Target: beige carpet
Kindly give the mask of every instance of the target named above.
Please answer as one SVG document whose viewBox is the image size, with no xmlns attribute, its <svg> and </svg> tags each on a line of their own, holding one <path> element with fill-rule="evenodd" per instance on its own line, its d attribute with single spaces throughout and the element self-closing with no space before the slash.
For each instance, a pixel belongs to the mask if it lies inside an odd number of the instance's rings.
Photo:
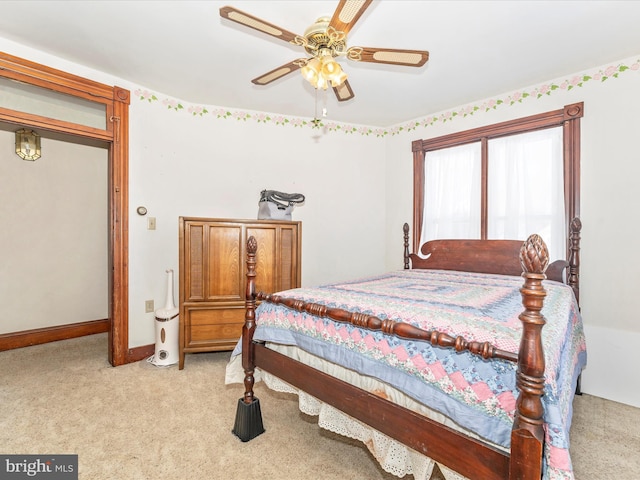
<svg viewBox="0 0 640 480">
<path fill-rule="evenodd" d="M 391 480 L 397 478 L 381 471 L 364 446 L 320 430 L 314 420 L 298 412 L 296 397 L 272 392 L 258 383 L 255 394 L 260 398 L 266 433 L 247 443 L 242 443 L 231 433 L 238 399 L 242 394 L 242 386 L 224 386 L 224 371 L 229 352 L 187 355 L 183 372 L 175 366 L 161 368 L 145 361 L 114 368 L 107 363 L 106 334 L 87 337 L 0 353 L 0 454 L 79 454 L 79 479 L 112 480 L 246 479 Z M 640 410 L 584 394 L 576 399 L 571 451 L 578 480 L 612 479 L 633 480 L 640 478 Z"/>
</svg>

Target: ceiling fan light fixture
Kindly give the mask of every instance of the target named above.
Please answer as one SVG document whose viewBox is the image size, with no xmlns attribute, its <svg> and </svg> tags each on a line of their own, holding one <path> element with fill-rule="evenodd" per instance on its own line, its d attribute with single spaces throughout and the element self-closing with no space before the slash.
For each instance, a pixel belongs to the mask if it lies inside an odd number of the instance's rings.
<svg viewBox="0 0 640 480">
<path fill-rule="evenodd" d="M 331 79 L 334 76 L 339 74 L 342 70 L 339 64 L 330 56 L 324 56 L 322 59 L 322 66 L 321 71 L 324 77 Z"/>
<path fill-rule="evenodd" d="M 320 50 L 319 55 L 309 60 L 305 66 L 301 68 L 301 75 L 315 88 L 327 89 L 330 85 L 334 87 L 341 85 L 348 78 L 337 61 L 333 57 L 331 50 L 327 49 Z"/>
<path fill-rule="evenodd" d="M 316 89 L 321 89 L 325 90 L 329 87 L 329 82 L 323 75 L 319 75 L 316 80 L 315 84 L 312 83 Z"/>
<path fill-rule="evenodd" d="M 340 72 L 331 79 L 331 83 L 332 87 L 337 87 L 343 84 L 347 79 L 348 78 L 346 73 L 341 69 L 340 68 Z"/>
<path fill-rule="evenodd" d="M 322 66 L 321 61 L 317 58 L 313 58 L 308 61 L 306 65 L 301 68 L 301 73 L 303 77 L 313 85 L 317 82 L 317 79 L 320 75 L 321 70 Z"/>
</svg>

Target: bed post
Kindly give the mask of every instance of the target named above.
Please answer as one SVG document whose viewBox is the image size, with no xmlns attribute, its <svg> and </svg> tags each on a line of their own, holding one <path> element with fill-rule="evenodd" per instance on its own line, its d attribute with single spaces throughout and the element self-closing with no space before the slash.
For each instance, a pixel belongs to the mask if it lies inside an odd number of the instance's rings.
<svg viewBox="0 0 640 480">
<path fill-rule="evenodd" d="M 579 286 L 580 282 L 580 234 L 582 226 L 580 218 L 576 217 L 570 222 L 569 237 L 569 247 L 568 262 L 569 264 L 566 283 L 571 287 L 579 307 L 580 303 L 579 294 L 580 290 Z M 581 386 L 581 372 L 578 377 L 575 391 L 576 395 L 582 395 Z"/>
<path fill-rule="evenodd" d="M 408 223 L 404 223 L 403 227 L 404 249 L 404 269 L 406 270 L 410 268 L 409 258 L 409 227 Z"/>
<path fill-rule="evenodd" d="M 576 217 L 571 221 L 569 235 L 569 255 L 568 259 L 569 265 L 567 284 L 572 287 L 576 300 L 579 305 L 579 281 L 580 259 L 579 253 L 580 249 L 580 235 L 582 226 L 580 218 Z"/>
<path fill-rule="evenodd" d="M 242 363 L 245 374 L 244 384 L 245 388 L 244 396 L 238 402 L 235 422 L 233 433 L 244 442 L 248 441 L 263 433 L 264 431 L 259 400 L 255 397 L 253 392 L 255 363 L 254 362 L 254 350 L 252 341 L 255 328 L 255 286 L 257 241 L 252 235 L 247 242 L 247 258 L 246 262 L 247 268 L 247 283 L 245 297 L 245 323 L 242 330 Z"/>
<path fill-rule="evenodd" d="M 544 316 L 540 313 L 546 294 L 542 281 L 546 278 L 545 271 L 549 262 L 547 247 L 541 237 L 535 234 L 529 237 L 520 250 L 520 260 L 523 270 L 524 283 L 521 291 L 524 310 L 519 317 L 523 325 L 523 329 L 518 358 L 518 368 L 516 376 L 516 383 L 519 391 L 511 440 L 510 480 L 540 480 L 542 473 L 542 463 L 544 439 L 543 420 L 543 407 L 541 398 L 544 393 L 545 360 L 541 335 L 542 329 L 546 322 Z"/>
</svg>

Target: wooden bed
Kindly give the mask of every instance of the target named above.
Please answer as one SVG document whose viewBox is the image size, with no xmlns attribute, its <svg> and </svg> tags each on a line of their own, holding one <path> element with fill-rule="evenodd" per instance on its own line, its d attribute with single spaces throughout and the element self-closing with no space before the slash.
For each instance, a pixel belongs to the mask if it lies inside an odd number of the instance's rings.
<svg viewBox="0 0 640 480">
<path fill-rule="evenodd" d="M 239 401 L 233 433 L 243 441 L 248 441 L 264 432 L 259 401 L 253 391 L 256 368 L 269 373 L 443 465 L 470 479 L 542 479 L 544 435 L 543 406 L 545 367 L 542 334 L 545 318 L 541 313 L 546 295 L 544 279 L 567 283 L 579 300 L 579 280 L 580 220 L 576 218 L 570 224 L 566 259 L 549 264 L 547 247 L 538 235 L 532 235 L 525 242 L 513 240 L 439 240 L 428 242 L 422 248 L 422 256 L 409 253 L 408 224 L 404 226 L 405 269 L 431 269 L 522 276 L 523 282 L 521 289 L 523 311 L 518 317 L 522 323 L 522 333 L 517 354 L 496 347 L 488 342 L 469 341 L 459 336 L 454 337 L 438 331 L 424 331 L 410 324 L 294 299 L 255 292 L 257 242 L 252 238 L 248 240 L 246 314 L 241 343 L 245 394 Z M 256 301 L 285 305 L 291 309 L 408 339 L 414 339 L 461 352 L 467 351 L 486 359 L 499 359 L 517 363 L 516 383 L 518 391 L 509 451 L 505 451 L 483 441 L 471 437 L 375 394 L 361 389 L 272 350 L 253 339 L 256 326 Z"/>
</svg>

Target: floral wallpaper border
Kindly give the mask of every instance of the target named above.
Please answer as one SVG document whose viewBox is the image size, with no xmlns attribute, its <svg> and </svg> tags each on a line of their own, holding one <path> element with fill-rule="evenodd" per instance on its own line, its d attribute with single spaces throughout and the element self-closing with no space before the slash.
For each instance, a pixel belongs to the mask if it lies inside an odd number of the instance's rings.
<svg viewBox="0 0 640 480">
<path fill-rule="evenodd" d="M 328 131 L 367 136 L 384 137 L 428 127 L 440 122 L 449 122 L 456 119 L 490 111 L 550 95 L 560 91 L 567 91 L 581 87 L 590 82 L 604 82 L 626 72 L 640 71 L 640 59 L 623 61 L 604 67 L 599 67 L 589 73 L 576 74 L 568 78 L 512 92 L 500 97 L 481 101 L 478 103 L 465 105 L 457 109 L 435 114 L 419 119 L 401 123 L 390 127 L 372 127 L 296 117 L 289 117 L 278 114 L 233 109 L 215 106 L 186 105 L 178 100 L 166 97 L 161 102 L 168 110 L 185 111 L 194 116 L 209 116 L 223 120 L 252 121 L 259 123 L 306 128 L 322 128 Z M 157 94 L 144 89 L 138 89 L 133 92 L 140 101 L 146 101 L 151 103 L 160 101 Z"/>
</svg>

